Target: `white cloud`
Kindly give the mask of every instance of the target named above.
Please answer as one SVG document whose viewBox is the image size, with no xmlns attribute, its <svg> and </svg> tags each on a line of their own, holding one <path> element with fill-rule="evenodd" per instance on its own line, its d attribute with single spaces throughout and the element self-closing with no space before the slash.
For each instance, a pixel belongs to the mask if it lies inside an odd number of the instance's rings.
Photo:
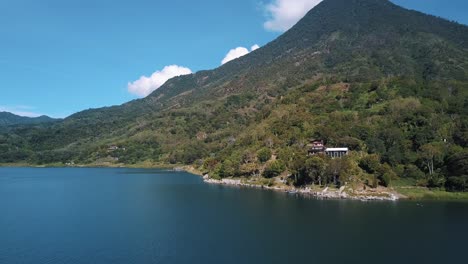
<svg viewBox="0 0 468 264">
<path fill-rule="evenodd" d="M 168 80 L 174 77 L 184 75 L 190 74 L 193 72 L 189 68 L 183 67 L 176 65 L 171 65 L 163 68 L 163 70 L 154 72 L 150 77 L 142 76 L 137 80 L 128 84 L 128 90 L 129 92 L 138 96 L 144 97 L 148 95 L 160 87 Z"/>
<path fill-rule="evenodd" d="M 18 105 L 20 106 L 0 106 L 0 112 L 9 112 L 16 115 L 20 116 L 29 117 L 38 117 L 44 115 L 39 113 L 37 113 L 30 110 L 35 109 L 32 107 Z"/>
<path fill-rule="evenodd" d="M 222 61 L 221 64 L 224 64 L 228 62 L 243 56 L 249 53 L 249 51 L 247 48 L 243 47 L 238 47 L 234 49 L 232 49 L 230 50 Z"/>
<path fill-rule="evenodd" d="M 265 6 L 266 11 L 269 19 L 264 24 L 264 28 L 268 30 L 273 31 L 283 32 L 288 30 L 294 25 L 302 18 L 303 18 L 308 11 L 323 1 L 321 0 L 273 0 L 273 2 Z"/>
<path fill-rule="evenodd" d="M 232 49 L 227 53 L 225 57 L 222 61 L 221 63 L 222 65 L 228 62 L 243 56 L 246 55 L 252 51 L 259 49 L 260 47 L 260 46 L 256 44 L 251 47 L 250 52 L 247 48 L 243 47 L 238 47 L 234 49 Z"/>
</svg>

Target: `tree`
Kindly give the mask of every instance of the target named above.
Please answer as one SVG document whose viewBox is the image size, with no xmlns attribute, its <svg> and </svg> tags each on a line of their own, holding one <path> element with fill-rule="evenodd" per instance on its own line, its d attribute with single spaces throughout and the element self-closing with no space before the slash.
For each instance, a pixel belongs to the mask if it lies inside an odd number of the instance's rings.
<svg viewBox="0 0 468 264">
<path fill-rule="evenodd" d="M 368 173 L 370 174 L 374 174 L 376 172 L 380 165 L 380 157 L 376 154 L 370 154 L 361 159 L 359 163 L 359 166 Z"/>
<path fill-rule="evenodd" d="M 322 186 L 322 181 L 324 173 L 325 174 L 327 166 L 326 162 L 321 157 L 317 156 L 313 156 L 313 157 L 307 159 L 305 164 L 307 173 L 310 178 L 311 178 L 312 182 L 317 182 L 319 186 Z"/>
<path fill-rule="evenodd" d="M 420 150 L 419 155 L 428 170 L 430 176 L 434 175 L 435 167 L 435 162 L 439 160 L 442 156 L 442 152 L 440 144 L 430 143 L 424 145 L 420 147 Z"/>
<path fill-rule="evenodd" d="M 359 139 L 352 137 L 347 136 L 338 140 L 338 143 L 342 146 L 348 147 L 350 150 L 355 151 L 360 151 L 362 148 L 362 143 Z"/>
<path fill-rule="evenodd" d="M 290 148 L 286 147 L 282 148 L 278 151 L 278 157 L 276 157 L 286 163 L 290 162 L 291 161 L 294 154 L 292 150 Z"/>
<path fill-rule="evenodd" d="M 210 158 L 212 157 L 205 159 L 203 163 L 203 167 L 208 170 L 210 171 L 214 170 L 217 165 L 219 162 L 214 158 Z"/>
<path fill-rule="evenodd" d="M 391 167 L 391 166 L 386 163 L 384 164 L 382 164 L 378 169 L 377 174 L 378 178 L 383 186 L 388 187 L 391 185 L 392 179 L 397 177 L 395 173 L 393 171 Z"/>
<path fill-rule="evenodd" d="M 270 149 L 265 147 L 264 147 L 257 152 L 257 156 L 260 162 L 264 163 L 270 160 L 272 153 Z"/>
<path fill-rule="evenodd" d="M 285 169 L 284 163 L 278 160 L 276 160 L 268 163 L 263 173 L 264 177 L 267 178 L 272 178 L 280 175 Z"/>
<path fill-rule="evenodd" d="M 372 137 L 368 139 L 366 143 L 369 151 L 371 153 L 376 153 L 381 154 L 381 155 L 386 153 L 386 150 L 384 142 L 380 139 L 376 137 Z"/>
<path fill-rule="evenodd" d="M 333 184 L 336 185 L 341 172 L 342 172 L 343 166 L 343 160 L 341 159 L 332 159 L 328 164 L 326 176 L 327 174 L 331 180 L 332 179 Z M 325 182 L 328 183 L 328 182 L 329 181 Z"/>
<path fill-rule="evenodd" d="M 347 156 L 342 158 L 342 164 L 340 173 L 339 178 L 340 176 L 339 183 L 340 185 L 347 184 L 352 184 L 353 186 L 362 175 L 363 173 L 362 169 L 358 166 L 358 164 L 354 159 L 354 158 L 350 156 Z"/>
<path fill-rule="evenodd" d="M 425 175 L 424 174 L 418 167 L 412 164 L 410 164 L 406 166 L 405 167 L 403 175 L 403 176 L 407 178 L 420 179 L 424 178 Z"/>
<path fill-rule="evenodd" d="M 288 166 L 290 171 L 294 177 L 294 183 L 297 185 L 303 182 L 306 175 L 306 165 L 305 167 L 306 155 L 294 154 L 291 161 L 289 162 Z"/>
<path fill-rule="evenodd" d="M 227 159 L 222 163 L 222 164 L 220 172 L 220 176 L 224 178 L 228 177 L 232 177 L 237 175 L 239 171 L 239 165 L 240 167 L 239 161 L 234 158 L 236 157 L 232 157 Z"/>
<path fill-rule="evenodd" d="M 466 152 L 457 153 L 449 157 L 447 163 L 447 167 L 449 175 L 450 176 L 461 176 L 467 173 L 468 171 L 468 152 L 464 151 Z"/>
<path fill-rule="evenodd" d="M 252 163 L 245 163 L 247 164 L 242 164 L 239 168 L 239 172 L 241 175 L 249 177 L 252 176 L 258 175 L 259 169 L 257 165 L 258 164 Z"/>
<path fill-rule="evenodd" d="M 456 191 L 461 192 L 468 191 L 468 176 L 454 176 L 448 178 L 445 184 L 447 190 L 450 191 Z"/>
</svg>

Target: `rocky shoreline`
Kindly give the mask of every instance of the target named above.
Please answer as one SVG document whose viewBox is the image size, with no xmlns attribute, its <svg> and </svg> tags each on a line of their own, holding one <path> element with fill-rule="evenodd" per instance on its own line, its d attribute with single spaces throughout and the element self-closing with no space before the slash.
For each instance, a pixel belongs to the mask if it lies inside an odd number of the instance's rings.
<svg viewBox="0 0 468 264">
<path fill-rule="evenodd" d="M 250 183 L 243 182 L 239 179 L 226 179 L 218 180 L 209 178 L 207 174 L 203 177 L 204 183 L 213 184 L 253 188 L 276 191 L 283 192 L 291 194 L 312 197 L 320 199 L 344 199 L 348 200 L 371 201 L 397 201 L 402 197 L 396 193 L 388 192 L 382 192 L 374 193 L 363 191 L 355 191 L 352 193 L 347 192 L 345 187 L 343 187 L 338 190 L 330 190 L 328 187 L 320 191 L 309 189 L 311 188 L 295 188 L 288 186 L 268 186 Z"/>
</svg>

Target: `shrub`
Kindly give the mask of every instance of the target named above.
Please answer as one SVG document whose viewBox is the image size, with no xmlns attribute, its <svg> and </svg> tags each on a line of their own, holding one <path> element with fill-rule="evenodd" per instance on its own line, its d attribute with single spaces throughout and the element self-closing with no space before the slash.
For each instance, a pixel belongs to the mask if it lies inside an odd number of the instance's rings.
<svg viewBox="0 0 468 264">
<path fill-rule="evenodd" d="M 360 167 L 368 173 L 370 174 L 374 174 L 378 169 L 380 165 L 380 159 L 378 155 L 376 154 L 371 154 L 367 156 L 366 156 L 360 160 L 359 165 Z"/>
<path fill-rule="evenodd" d="M 265 147 L 264 147 L 257 152 L 257 156 L 260 162 L 264 163 L 270 160 L 272 153 L 270 149 Z"/>
<path fill-rule="evenodd" d="M 461 176 L 459 177 L 449 177 L 445 185 L 447 190 L 450 191 L 456 191 L 461 192 L 468 191 L 468 176 Z"/>
<path fill-rule="evenodd" d="M 283 162 L 276 160 L 277 161 L 273 161 L 268 164 L 267 165 L 265 169 L 263 174 L 265 178 L 272 178 L 278 176 L 285 170 L 285 166 Z"/>
<path fill-rule="evenodd" d="M 417 166 L 411 164 L 406 166 L 405 167 L 404 174 L 402 175 L 406 178 L 421 179 L 422 179 L 426 176 L 425 175 Z"/>
</svg>

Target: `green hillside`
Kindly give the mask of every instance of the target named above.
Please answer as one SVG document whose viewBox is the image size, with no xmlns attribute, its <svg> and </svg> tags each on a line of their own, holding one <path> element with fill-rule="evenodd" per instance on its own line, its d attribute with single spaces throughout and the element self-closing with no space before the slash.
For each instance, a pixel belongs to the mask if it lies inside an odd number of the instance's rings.
<svg viewBox="0 0 468 264">
<path fill-rule="evenodd" d="M 7 112 L 0 112 L 0 127 L 12 126 L 15 125 L 36 124 L 58 121 L 57 119 L 54 119 L 47 116 L 41 116 L 32 118 L 30 117 L 26 117 L 20 116 Z"/>
<path fill-rule="evenodd" d="M 324 0 L 290 30 L 269 44 L 245 56 L 230 62 L 217 69 L 174 78 L 146 98 L 118 106 L 84 111 L 43 127 L 16 127 L 0 136 L 0 163 L 26 162 L 32 164 L 68 163 L 85 164 L 190 164 L 215 177 L 281 177 L 293 185 L 342 185 L 346 183 L 373 187 L 402 183 L 458 191 L 468 190 L 468 27 L 431 16 L 401 8 L 386 0 Z M 325 156 L 307 156 L 310 138 L 323 139 L 328 147 L 350 147 L 351 154 L 341 159 L 331 159 Z"/>
</svg>

